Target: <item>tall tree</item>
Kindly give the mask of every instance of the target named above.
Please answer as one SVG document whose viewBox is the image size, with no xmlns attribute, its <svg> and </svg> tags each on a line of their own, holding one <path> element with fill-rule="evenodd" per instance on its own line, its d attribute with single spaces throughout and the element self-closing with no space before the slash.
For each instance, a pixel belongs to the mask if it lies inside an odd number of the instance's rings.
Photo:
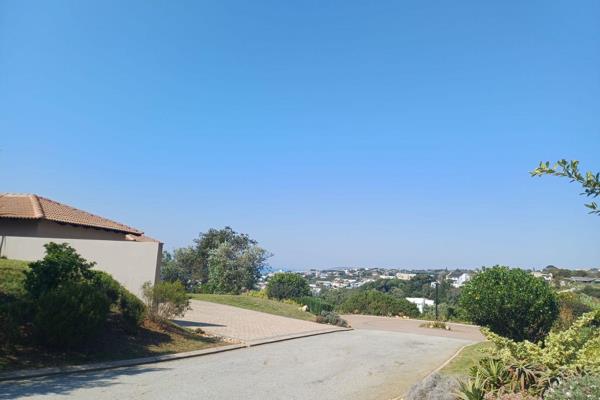
<svg viewBox="0 0 600 400">
<path fill-rule="evenodd" d="M 213 287 L 213 284 L 206 286 L 209 282 L 215 283 L 215 274 L 222 273 L 229 276 L 232 272 L 228 264 L 223 261 L 230 258 L 237 265 L 246 261 L 250 254 L 263 254 L 264 258 L 257 265 L 258 274 L 266 264 L 266 260 L 269 256 L 267 251 L 257 246 L 257 242 L 245 234 L 236 232 L 230 226 L 222 229 L 212 229 L 200 234 L 198 238 L 193 241 L 193 245 L 177 249 L 172 253 L 166 253 L 163 257 L 163 262 L 161 274 L 165 281 L 181 281 L 189 290 L 197 286 Z M 219 258 L 220 262 L 213 261 L 213 278 L 210 277 L 211 273 L 210 258 L 216 249 L 220 249 Z M 252 288 L 253 282 L 251 286 L 241 285 L 247 288 Z M 226 242 L 227 246 L 221 248 Z"/>
<path fill-rule="evenodd" d="M 260 276 L 261 271 L 266 267 L 266 260 L 270 255 L 266 250 L 254 245 L 244 247 L 240 247 L 228 241 L 220 244 L 217 248 L 210 251 L 208 259 L 209 272 L 208 285 L 211 290 L 216 293 L 225 293 L 238 294 L 245 290 L 249 290 L 253 288 Z"/>
<path fill-rule="evenodd" d="M 538 176 L 549 175 L 569 178 L 573 182 L 579 182 L 585 191 L 581 194 L 593 198 L 600 196 L 600 173 L 595 174 L 591 171 L 587 171 L 584 176 L 579 170 L 579 161 L 575 160 L 568 161 L 564 159 L 557 161 L 553 166 L 550 166 L 550 162 L 540 162 L 539 166 L 534 171 L 530 172 L 532 176 Z M 595 214 L 600 215 L 600 207 L 593 201 L 584 205 L 590 209 L 590 214 Z"/>
</svg>

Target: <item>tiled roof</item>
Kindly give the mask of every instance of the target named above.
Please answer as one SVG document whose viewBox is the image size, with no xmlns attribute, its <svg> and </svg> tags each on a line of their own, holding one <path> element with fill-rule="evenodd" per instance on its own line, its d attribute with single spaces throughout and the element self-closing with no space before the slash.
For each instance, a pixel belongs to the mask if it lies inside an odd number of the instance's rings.
<svg viewBox="0 0 600 400">
<path fill-rule="evenodd" d="M 134 235 L 138 236 L 144 233 L 136 229 L 119 223 L 66 205 L 43 197 L 32 194 L 22 194 L 0 193 L 0 218 L 33 219 L 43 219 L 56 222 L 69 224 L 110 230 Z"/>
</svg>

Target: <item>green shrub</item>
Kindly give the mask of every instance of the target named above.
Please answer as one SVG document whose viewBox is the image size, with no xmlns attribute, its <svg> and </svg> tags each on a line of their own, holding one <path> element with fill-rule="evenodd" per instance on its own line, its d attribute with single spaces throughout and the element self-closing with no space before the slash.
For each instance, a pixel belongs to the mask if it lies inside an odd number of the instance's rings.
<svg viewBox="0 0 600 400">
<path fill-rule="evenodd" d="M 138 298 L 121 285 L 108 273 L 101 271 L 92 271 L 92 277 L 91 281 L 94 287 L 103 292 L 109 298 L 111 303 L 121 315 L 124 324 L 123 328 L 130 333 L 135 333 L 145 318 L 146 312 L 146 305 Z"/>
<path fill-rule="evenodd" d="M 586 285 L 581 290 L 581 292 L 587 295 L 595 298 L 600 299 L 600 286 L 596 286 Z"/>
<path fill-rule="evenodd" d="M 29 295 L 33 298 L 38 298 L 43 294 L 65 283 L 69 283 L 89 280 L 93 278 L 93 274 L 91 268 L 96 264 L 88 262 L 77 253 L 74 248 L 65 243 L 59 244 L 51 242 L 45 245 L 46 253 L 45 257 L 41 260 L 29 264 L 30 269 L 26 272 L 25 287 Z"/>
<path fill-rule="evenodd" d="M 69 282 L 42 294 L 36 304 L 35 313 L 33 324 L 35 336 L 38 342 L 53 347 L 63 349 L 75 348 L 81 346 L 100 333 L 109 313 L 111 301 L 105 293 L 92 285 L 84 282 Z"/>
<path fill-rule="evenodd" d="M 581 300 L 580 295 L 572 292 L 558 293 L 559 315 L 554 325 L 554 329 L 561 330 L 568 329 L 573 323 L 577 319 L 585 313 L 592 311 L 591 307 Z"/>
<path fill-rule="evenodd" d="M 318 297 L 305 296 L 298 299 L 299 303 L 308 307 L 308 311 L 316 315 L 320 315 L 324 310 L 329 312 L 333 311 L 334 307 L 330 304 Z"/>
<path fill-rule="evenodd" d="M 122 289 L 118 303 L 118 307 L 125 324 L 124 329 L 131 333 L 135 333 L 145 318 L 147 310 L 145 304 L 137 297 L 125 289 L 123 287 Z"/>
<path fill-rule="evenodd" d="M 488 327 L 494 332 L 518 341 L 526 340 L 537 341 L 543 339 L 550 330 L 558 315 L 558 302 L 555 294 L 546 282 L 520 269 L 511 269 L 507 267 L 496 266 L 483 271 L 466 284 L 461 294 L 460 303 L 472 322 Z"/>
<path fill-rule="evenodd" d="M 347 321 L 340 317 L 337 313 L 330 311 L 322 311 L 320 315 L 317 316 L 316 321 L 318 323 L 330 324 L 333 325 L 343 327 L 348 327 L 349 325 Z"/>
<path fill-rule="evenodd" d="M 174 282 L 160 282 L 153 286 L 147 281 L 143 286 L 143 294 L 150 318 L 156 321 L 161 322 L 179 316 L 183 316 L 190 307 L 190 301 L 186 292 L 185 288 L 181 282 L 178 281 Z"/>
<path fill-rule="evenodd" d="M 399 299 L 390 295 L 374 290 L 360 291 L 352 294 L 339 308 L 340 311 L 346 313 L 377 315 L 388 316 L 393 316 L 397 315 L 414 317 L 419 315 L 418 307 L 404 299 Z"/>
<path fill-rule="evenodd" d="M 335 308 L 339 308 L 346 300 L 348 298 L 354 293 L 358 292 L 358 289 L 337 288 L 333 289 L 329 289 L 323 288 L 318 297 L 325 301 L 327 303 L 332 304 Z"/>
<path fill-rule="evenodd" d="M 76 347 L 84 344 L 102 332 L 102 328 L 107 319 L 112 306 L 113 311 L 119 313 L 125 330 L 134 333 L 144 317 L 145 307 L 143 303 L 123 287 L 107 273 L 90 269 L 95 265 L 82 258 L 72 247 L 65 244 L 48 243 L 44 259 L 31 263 L 25 279 L 24 285 L 27 291 L 27 298 L 32 310 L 31 321 L 35 339 L 40 343 L 57 348 L 65 348 Z"/>
<path fill-rule="evenodd" d="M 591 375 L 579 376 L 577 375 L 563 380 L 557 385 L 550 388 L 546 393 L 544 397 L 545 400 L 587 400 L 600 399 L 600 375 Z"/>
<path fill-rule="evenodd" d="M 299 274 L 288 272 L 283 273 L 278 273 L 269 279 L 266 289 L 267 296 L 270 298 L 274 298 L 279 300 L 286 299 L 294 299 L 310 295 L 310 288 L 306 279 Z"/>
<path fill-rule="evenodd" d="M 538 389 L 544 390 L 553 382 L 565 375 L 581 373 L 590 374 L 600 374 L 600 309 L 592 312 L 585 314 L 578 319 L 567 329 L 563 331 L 554 331 L 549 334 L 542 343 L 534 343 L 527 341 L 518 342 L 498 335 L 484 328 L 483 333 L 496 346 L 492 353 L 493 357 L 500 360 L 507 365 L 525 365 L 542 371 L 544 379 L 540 381 Z"/>
</svg>

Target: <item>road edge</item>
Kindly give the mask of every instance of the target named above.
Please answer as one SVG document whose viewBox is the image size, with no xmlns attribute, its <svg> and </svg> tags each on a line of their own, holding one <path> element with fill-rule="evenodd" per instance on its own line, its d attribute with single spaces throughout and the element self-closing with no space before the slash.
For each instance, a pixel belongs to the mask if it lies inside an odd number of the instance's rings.
<svg viewBox="0 0 600 400">
<path fill-rule="evenodd" d="M 55 367 L 43 368 L 32 370 L 22 370 L 0 373 L 0 382 L 11 381 L 17 381 L 48 376 L 60 375 L 122 368 L 146 364 L 158 363 L 203 356 L 274 343 L 307 337 L 352 330 L 352 328 L 342 328 L 336 327 L 336 329 L 321 330 L 289 335 L 267 338 L 250 342 L 215 347 L 187 352 L 122 360 L 78 365 L 74 366 Z"/>
</svg>

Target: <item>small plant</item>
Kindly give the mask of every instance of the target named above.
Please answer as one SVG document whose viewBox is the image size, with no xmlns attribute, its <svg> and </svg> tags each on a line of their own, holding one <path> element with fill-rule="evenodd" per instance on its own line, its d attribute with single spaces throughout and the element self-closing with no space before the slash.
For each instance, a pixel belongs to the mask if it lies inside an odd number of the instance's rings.
<svg viewBox="0 0 600 400">
<path fill-rule="evenodd" d="M 434 373 L 411 387 L 411 388 L 406 396 L 405 400 L 456 400 L 456 396 L 454 393 L 458 388 L 458 382 L 452 378 L 443 376 L 437 373 Z"/>
<path fill-rule="evenodd" d="M 316 318 L 316 322 L 320 323 L 329 324 L 342 327 L 349 327 L 349 323 L 334 312 L 328 311 L 322 311 L 322 313 Z"/>
<path fill-rule="evenodd" d="M 268 298 L 268 297 L 265 290 L 252 290 L 250 291 L 244 292 L 244 295 L 256 298 L 260 298 L 263 299 Z"/>
<path fill-rule="evenodd" d="M 438 329 L 451 330 L 451 327 L 444 322 L 442 321 L 428 321 L 430 322 L 423 323 L 419 326 L 422 327 L 434 329 Z"/>
<path fill-rule="evenodd" d="M 576 375 L 565 379 L 550 388 L 546 393 L 544 397 L 545 400 L 595 400 L 600 399 L 600 375 L 588 375 L 582 376 Z"/>
<path fill-rule="evenodd" d="M 183 285 L 180 281 L 174 282 L 160 282 L 153 286 L 147 281 L 143 286 L 143 295 L 148 311 L 149 317 L 153 320 L 159 322 L 163 322 L 178 316 L 183 316 L 190 307 L 190 301 Z"/>
<path fill-rule="evenodd" d="M 484 396 L 487 395 L 480 377 L 477 375 L 465 381 L 459 381 L 459 388 L 456 394 L 459 400 L 484 400 Z"/>
<path fill-rule="evenodd" d="M 303 305 L 308 307 L 308 311 L 316 315 L 320 315 L 324 311 L 329 311 L 327 312 L 333 311 L 334 306 L 317 297 L 305 296 L 297 300 L 299 303 Z"/>
</svg>

